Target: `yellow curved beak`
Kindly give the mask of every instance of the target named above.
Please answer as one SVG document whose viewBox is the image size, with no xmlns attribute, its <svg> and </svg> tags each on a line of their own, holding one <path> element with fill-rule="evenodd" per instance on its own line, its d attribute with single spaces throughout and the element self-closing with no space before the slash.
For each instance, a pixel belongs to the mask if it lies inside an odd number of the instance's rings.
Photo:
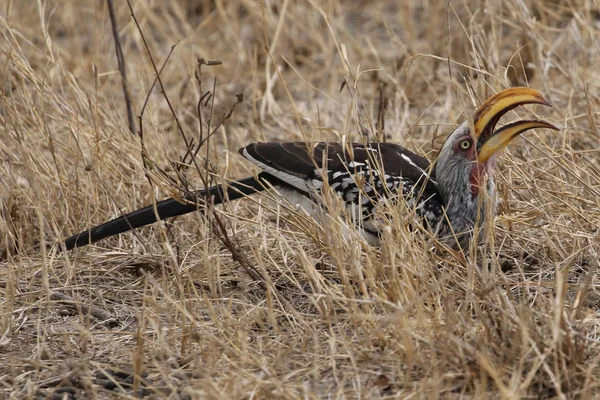
<svg viewBox="0 0 600 400">
<path fill-rule="evenodd" d="M 524 87 L 517 87 L 504 90 L 490 97 L 478 108 L 473 117 L 474 123 L 474 135 L 478 143 L 478 158 L 479 162 L 484 163 L 493 155 L 501 151 L 518 135 L 530 129 L 539 128 L 545 128 L 559 130 L 555 126 L 546 122 L 537 120 L 519 121 L 507 125 L 500 129 L 494 131 L 496 125 L 500 118 L 508 112 L 518 106 L 526 104 L 538 104 L 551 106 L 550 102 L 544 98 L 542 94 L 536 90 Z"/>
</svg>

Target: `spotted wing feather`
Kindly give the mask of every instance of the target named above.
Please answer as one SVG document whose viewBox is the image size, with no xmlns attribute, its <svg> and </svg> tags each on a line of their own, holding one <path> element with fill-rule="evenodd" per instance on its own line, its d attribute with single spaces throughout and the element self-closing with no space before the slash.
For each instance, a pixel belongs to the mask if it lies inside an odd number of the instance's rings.
<svg viewBox="0 0 600 400">
<path fill-rule="evenodd" d="M 355 143 L 331 143 L 321 142 L 311 146 L 303 142 L 269 142 L 251 144 L 241 149 L 241 154 L 270 174 L 314 200 L 319 195 L 326 179 L 329 187 L 340 195 L 348 207 L 359 204 L 365 229 L 376 232 L 376 228 L 369 229 L 368 221 L 376 206 L 390 200 L 394 201 L 400 195 L 407 199 L 410 205 L 414 205 L 419 213 L 433 224 L 439 219 L 442 213 L 442 201 L 433 178 L 429 176 L 430 164 L 428 160 L 396 144 L 384 143 L 374 143 L 367 145 Z"/>
</svg>

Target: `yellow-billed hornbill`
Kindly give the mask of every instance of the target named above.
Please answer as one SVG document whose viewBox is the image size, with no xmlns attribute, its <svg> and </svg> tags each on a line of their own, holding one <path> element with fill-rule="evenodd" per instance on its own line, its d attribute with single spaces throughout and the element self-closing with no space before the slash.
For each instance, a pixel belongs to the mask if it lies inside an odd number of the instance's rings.
<svg viewBox="0 0 600 400">
<path fill-rule="evenodd" d="M 536 120 L 521 120 L 495 130 L 495 126 L 502 116 L 515 107 L 526 104 L 551 105 L 539 92 L 528 88 L 511 88 L 493 95 L 478 108 L 471 121 L 464 122 L 447 137 L 433 165 L 426 159 L 396 144 L 384 143 L 317 143 L 312 146 L 302 142 L 284 142 L 252 143 L 239 150 L 242 155 L 262 169 L 258 175 L 238 180 L 227 185 L 219 185 L 195 192 L 192 203 L 182 203 L 172 198 L 156 203 L 156 211 L 153 205 L 137 210 L 68 238 L 64 243 L 67 250 L 92 243 L 104 238 L 172 217 L 198 210 L 197 200 L 202 199 L 217 204 L 237 199 L 274 187 L 294 204 L 310 204 L 322 208 L 323 190 L 330 190 L 338 194 L 346 207 L 356 219 L 357 226 L 368 236 L 378 237 L 381 224 L 376 218 L 375 209 L 403 197 L 423 220 L 425 225 L 443 242 L 454 248 L 467 248 L 474 226 L 481 225 L 486 214 L 485 203 L 479 198 L 484 189 L 490 194 L 494 189 L 493 174 L 497 158 L 510 141 L 526 130 L 537 128 L 558 129 L 551 124 Z"/>
</svg>

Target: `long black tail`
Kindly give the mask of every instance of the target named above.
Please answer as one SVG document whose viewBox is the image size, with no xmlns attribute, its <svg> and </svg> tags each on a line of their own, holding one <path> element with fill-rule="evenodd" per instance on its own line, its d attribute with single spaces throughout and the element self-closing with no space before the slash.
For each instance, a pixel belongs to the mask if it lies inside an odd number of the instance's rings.
<svg viewBox="0 0 600 400">
<path fill-rule="evenodd" d="M 156 203 L 156 213 L 153 205 L 147 206 L 72 236 L 65 240 L 64 249 L 70 250 L 76 247 L 81 247 L 95 242 L 107 237 L 125 232 L 154 223 L 160 220 L 185 214 L 198 210 L 202 206 L 181 203 L 174 199 L 170 198 Z M 277 184 L 279 180 L 263 172 L 256 177 L 249 177 L 228 184 L 226 189 L 221 185 L 217 185 L 204 190 L 200 190 L 195 193 L 195 198 L 211 199 L 214 205 L 220 204 L 228 200 L 235 200 L 264 190 L 268 187 L 266 183 Z"/>
</svg>

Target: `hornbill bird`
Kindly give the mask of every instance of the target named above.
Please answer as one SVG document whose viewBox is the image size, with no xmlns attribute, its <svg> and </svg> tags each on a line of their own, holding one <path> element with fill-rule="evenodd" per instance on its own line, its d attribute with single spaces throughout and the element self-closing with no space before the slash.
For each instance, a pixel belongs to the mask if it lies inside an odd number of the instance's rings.
<svg viewBox="0 0 600 400">
<path fill-rule="evenodd" d="M 529 88 L 519 87 L 504 90 L 490 97 L 476 110 L 471 121 L 465 121 L 447 137 L 434 163 L 398 145 L 389 143 L 334 143 L 322 142 L 312 145 L 302 142 L 282 142 L 252 143 L 240 149 L 241 155 L 263 170 L 257 175 L 238 180 L 226 185 L 219 185 L 196 191 L 186 204 L 170 198 L 130 213 L 65 239 L 64 247 L 68 250 L 168 218 L 192 212 L 202 208 L 199 200 L 220 204 L 273 188 L 292 203 L 307 207 L 326 208 L 323 196 L 325 189 L 337 193 L 359 229 L 369 238 L 377 238 L 382 227 L 376 211 L 403 197 L 430 230 L 444 243 L 453 248 L 467 249 L 475 227 L 481 227 L 485 216 L 494 214 L 485 211 L 486 204 L 479 196 L 486 190 L 490 195 L 494 189 L 493 174 L 497 158 L 512 140 L 525 131 L 535 128 L 559 129 L 548 123 L 537 120 L 520 120 L 495 130 L 496 125 L 502 116 L 519 105 L 530 104 L 551 105 L 540 92 Z"/>
</svg>

